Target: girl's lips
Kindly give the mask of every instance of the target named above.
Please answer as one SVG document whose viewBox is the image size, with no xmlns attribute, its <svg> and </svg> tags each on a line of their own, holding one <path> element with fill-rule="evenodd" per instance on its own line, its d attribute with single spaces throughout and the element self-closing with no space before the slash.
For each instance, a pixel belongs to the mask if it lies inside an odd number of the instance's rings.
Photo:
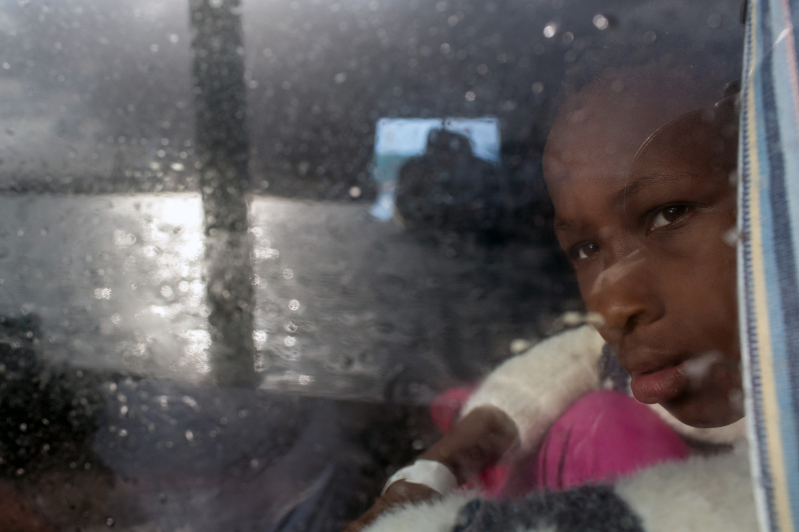
<svg viewBox="0 0 799 532">
<path fill-rule="evenodd" d="M 631 389 L 634 396 L 638 401 L 648 404 L 660 403 L 674 399 L 686 391 L 689 386 L 690 382 L 683 363 L 649 373 L 637 373 L 631 376 Z"/>
</svg>

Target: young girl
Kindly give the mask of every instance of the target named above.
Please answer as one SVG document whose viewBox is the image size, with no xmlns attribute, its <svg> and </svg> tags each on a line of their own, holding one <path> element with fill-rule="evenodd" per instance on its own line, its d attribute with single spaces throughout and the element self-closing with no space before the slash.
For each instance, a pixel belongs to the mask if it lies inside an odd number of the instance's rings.
<svg viewBox="0 0 799 532">
<path fill-rule="evenodd" d="M 735 289 L 735 171 L 737 136 L 734 97 L 710 106 L 702 92 L 686 78 L 638 70 L 609 72 L 564 104 L 549 135 L 543 167 L 556 212 L 555 229 L 560 244 L 573 264 L 586 306 L 594 324 L 562 334 L 505 363 L 492 373 L 470 399 L 453 431 L 392 479 L 376 504 L 348 530 L 357 530 L 382 516 L 369 530 L 534 530 L 542 527 L 568 530 L 757 529 L 745 456 L 729 448 L 744 435 Z M 458 511 L 469 498 L 461 493 L 435 502 L 399 509 L 411 502 L 432 501 L 504 457 L 513 459 L 512 474 L 501 490 L 504 497 L 533 493 L 524 499 L 505 503 L 474 501 Z M 630 379 L 618 387 L 634 396 L 603 390 L 600 366 L 617 360 Z M 722 455 L 711 460 L 688 457 L 708 452 Z"/>
</svg>

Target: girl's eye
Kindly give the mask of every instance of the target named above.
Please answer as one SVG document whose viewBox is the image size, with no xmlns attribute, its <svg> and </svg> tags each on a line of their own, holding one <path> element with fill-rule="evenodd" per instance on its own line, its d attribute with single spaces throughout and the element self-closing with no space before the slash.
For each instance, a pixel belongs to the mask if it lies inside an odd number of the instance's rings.
<svg viewBox="0 0 799 532">
<path fill-rule="evenodd" d="M 571 259 L 576 262 L 582 260 L 587 259 L 596 254 L 599 250 L 599 246 L 596 244 L 588 242 L 590 243 L 581 243 L 574 246 L 570 249 L 569 254 Z"/>
<path fill-rule="evenodd" d="M 688 213 L 690 207 L 686 205 L 674 205 L 663 208 L 656 212 L 652 220 L 648 229 L 650 231 L 669 225 L 679 220 Z"/>
</svg>

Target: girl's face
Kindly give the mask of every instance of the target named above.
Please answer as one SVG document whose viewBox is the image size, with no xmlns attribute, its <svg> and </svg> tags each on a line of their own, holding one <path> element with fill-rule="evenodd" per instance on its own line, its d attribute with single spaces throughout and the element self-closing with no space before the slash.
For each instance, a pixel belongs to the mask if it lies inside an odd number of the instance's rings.
<svg viewBox="0 0 799 532">
<path fill-rule="evenodd" d="M 681 421 L 696 427 L 725 426 L 743 417 L 737 321 L 735 251 L 736 195 L 729 175 L 734 168 L 736 140 L 729 114 L 708 115 L 697 112 L 671 123 L 652 138 L 625 166 L 617 160 L 585 155 L 601 149 L 602 142 L 571 134 L 553 138 L 547 148 L 545 172 L 556 211 L 555 229 L 560 245 L 572 261 L 587 309 L 601 315 L 605 324 L 598 330 L 618 354 L 621 365 L 630 373 L 633 395 L 643 403 L 660 403 Z M 564 161 L 563 152 L 584 154 Z"/>
</svg>

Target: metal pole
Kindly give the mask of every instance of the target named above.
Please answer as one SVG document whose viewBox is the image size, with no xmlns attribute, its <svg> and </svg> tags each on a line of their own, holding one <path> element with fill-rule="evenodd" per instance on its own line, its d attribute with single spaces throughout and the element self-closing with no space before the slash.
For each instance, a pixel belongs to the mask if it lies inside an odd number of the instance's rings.
<svg viewBox="0 0 799 532">
<path fill-rule="evenodd" d="M 211 353 L 212 376 L 215 383 L 226 386 L 249 386 L 255 384 L 253 330 L 254 293 L 252 283 L 251 245 L 248 233 L 248 214 L 247 195 L 249 188 L 249 141 L 246 126 L 246 97 L 240 0 L 190 0 L 196 127 L 196 147 L 200 166 L 199 179 L 203 201 L 206 244 L 205 279 L 207 283 L 207 303 L 210 309 L 209 324 L 212 342 Z"/>
</svg>

